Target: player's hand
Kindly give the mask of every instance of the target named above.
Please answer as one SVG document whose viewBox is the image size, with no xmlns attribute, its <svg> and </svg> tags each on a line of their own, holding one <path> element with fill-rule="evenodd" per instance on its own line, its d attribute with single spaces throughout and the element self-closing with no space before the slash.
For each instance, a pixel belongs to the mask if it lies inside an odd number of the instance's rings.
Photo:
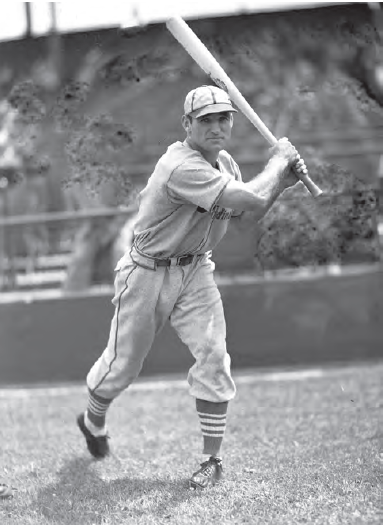
<svg viewBox="0 0 384 525">
<path fill-rule="evenodd" d="M 279 139 L 275 145 L 270 149 L 271 157 L 278 157 L 283 159 L 288 162 L 288 167 L 292 167 L 297 161 L 298 157 L 298 153 L 295 147 L 289 142 L 288 138 L 284 137 L 286 138 Z"/>
<path fill-rule="evenodd" d="M 293 145 L 289 141 L 286 137 L 279 140 L 271 149 L 271 155 L 285 159 L 288 163 L 288 168 L 285 172 L 285 175 L 283 183 L 285 189 L 293 186 L 299 182 L 301 175 L 307 175 L 308 171 L 304 161 Z"/>
<path fill-rule="evenodd" d="M 298 174 L 306 175 L 308 174 L 308 171 L 304 161 L 300 156 L 298 153 L 296 157 L 296 162 L 293 167 L 293 171 L 297 172 Z"/>
<path fill-rule="evenodd" d="M 308 171 L 304 161 L 298 153 L 296 157 L 296 162 L 291 169 L 288 170 L 283 182 L 285 188 L 289 188 L 297 184 L 300 180 L 300 176 L 308 174 Z"/>
</svg>

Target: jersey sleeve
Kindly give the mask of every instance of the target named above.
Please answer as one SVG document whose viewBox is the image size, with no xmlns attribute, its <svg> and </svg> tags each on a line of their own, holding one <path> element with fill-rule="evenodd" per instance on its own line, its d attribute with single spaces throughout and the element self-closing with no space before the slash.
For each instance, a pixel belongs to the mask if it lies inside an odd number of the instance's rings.
<svg viewBox="0 0 384 525">
<path fill-rule="evenodd" d="M 173 171 L 167 184 L 168 195 L 172 203 L 179 204 L 190 203 L 209 211 L 214 207 L 232 177 L 229 173 L 223 173 L 218 170 L 209 167 L 208 163 L 201 161 L 195 160 L 192 162 L 185 162 Z"/>
</svg>

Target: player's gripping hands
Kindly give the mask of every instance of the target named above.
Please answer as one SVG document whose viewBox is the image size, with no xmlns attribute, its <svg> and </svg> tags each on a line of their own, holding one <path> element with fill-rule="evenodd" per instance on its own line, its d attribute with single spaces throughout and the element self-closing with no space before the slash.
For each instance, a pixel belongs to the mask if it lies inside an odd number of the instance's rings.
<svg viewBox="0 0 384 525">
<path fill-rule="evenodd" d="M 289 169 L 285 170 L 284 185 L 287 188 L 296 184 L 300 178 L 300 175 L 307 175 L 308 171 L 304 161 L 294 146 L 289 142 L 288 138 L 285 137 L 278 140 L 276 144 L 270 149 L 271 156 L 277 156 L 287 161 Z"/>
</svg>

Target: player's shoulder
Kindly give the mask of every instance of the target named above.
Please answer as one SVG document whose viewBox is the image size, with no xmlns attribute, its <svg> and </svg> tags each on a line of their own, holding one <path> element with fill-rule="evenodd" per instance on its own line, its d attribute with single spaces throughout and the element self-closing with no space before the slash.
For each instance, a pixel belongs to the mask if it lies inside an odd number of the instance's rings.
<svg viewBox="0 0 384 525">
<path fill-rule="evenodd" d="M 222 158 L 232 159 L 232 157 L 226 150 L 222 149 L 219 153 L 219 157 Z"/>
<path fill-rule="evenodd" d="M 221 150 L 219 153 L 219 160 L 223 162 L 234 163 L 236 163 L 235 162 L 232 156 L 225 150 Z"/>
<path fill-rule="evenodd" d="M 192 148 L 185 142 L 177 142 L 168 148 L 168 159 L 169 165 L 173 167 L 172 172 L 178 172 L 186 170 L 202 170 L 206 171 L 213 168 L 210 165 L 204 158 L 200 152 Z"/>
<path fill-rule="evenodd" d="M 196 163 L 201 159 L 201 155 L 196 151 L 189 147 L 183 142 L 177 141 L 168 147 L 167 151 L 164 156 L 162 160 L 174 169 L 182 165 L 187 162 Z"/>
<path fill-rule="evenodd" d="M 231 155 L 225 150 L 221 150 L 219 154 L 219 160 L 222 165 L 224 165 L 225 169 L 229 172 L 236 176 L 239 174 L 240 170 L 238 165 Z"/>
</svg>

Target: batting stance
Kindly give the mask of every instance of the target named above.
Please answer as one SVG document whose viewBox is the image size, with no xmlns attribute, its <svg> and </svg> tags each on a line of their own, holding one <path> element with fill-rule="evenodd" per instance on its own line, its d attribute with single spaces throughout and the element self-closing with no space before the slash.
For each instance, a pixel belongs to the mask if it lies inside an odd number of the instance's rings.
<svg viewBox="0 0 384 525">
<path fill-rule="evenodd" d="M 270 158 L 264 170 L 249 182 L 243 183 L 238 165 L 224 148 L 232 132 L 234 107 L 227 93 L 215 86 L 202 86 L 187 93 L 182 124 L 186 132 L 186 138 L 171 145 L 160 159 L 141 194 L 133 242 L 116 266 L 114 310 L 107 347 L 88 373 L 87 382 L 89 397 L 87 409 L 77 417 L 77 423 L 86 440 L 89 452 L 96 458 L 103 458 L 109 453 L 106 414 L 111 402 L 136 379 L 155 338 L 168 319 L 180 338 L 188 347 L 195 361 L 188 375 L 190 393 L 195 399 L 203 437 L 203 453 L 207 458 L 189 480 L 191 488 L 204 488 L 217 482 L 223 475 L 221 448 L 225 430 L 228 402 L 235 397 L 236 390 L 230 369 L 230 358 L 226 346 L 226 326 L 221 298 L 213 276 L 214 264 L 211 260 L 211 252 L 226 233 L 230 218 L 250 210 L 258 219 L 263 217 L 279 195 L 299 180 L 293 170 L 306 173 L 306 166 L 296 150 L 287 139 L 281 139 L 270 151 Z"/>
</svg>

